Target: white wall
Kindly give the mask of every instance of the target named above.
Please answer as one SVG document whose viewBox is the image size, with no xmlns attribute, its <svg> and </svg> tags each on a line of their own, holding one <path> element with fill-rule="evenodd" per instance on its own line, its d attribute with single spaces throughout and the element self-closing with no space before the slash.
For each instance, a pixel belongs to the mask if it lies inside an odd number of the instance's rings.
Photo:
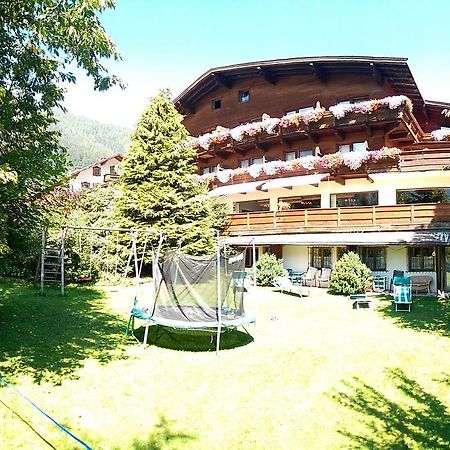
<svg viewBox="0 0 450 450">
<path fill-rule="evenodd" d="M 309 264 L 308 257 L 308 246 L 292 245 L 284 245 L 282 249 L 283 260 L 283 264 L 285 268 L 289 268 L 295 271 L 299 272 L 303 272 L 307 270 Z"/>
<path fill-rule="evenodd" d="M 89 183 L 90 187 L 94 187 L 96 185 L 104 183 L 104 175 L 110 174 L 110 167 L 115 166 L 116 173 L 120 173 L 120 169 L 119 167 L 120 161 L 115 158 L 107 161 L 100 166 L 101 176 L 93 176 L 93 166 L 89 167 L 81 171 L 77 176 L 73 178 L 69 181 L 69 185 L 72 190 L 81 190 L 83 181 Z"/>
<path fill-rule="evenodd" d="M 436 272 L 408 272 L 408 251 L 406 246 L 397 245 L 387 246 L 386 255 L 386 271 L 374 271 L 373 275 L 386 276 L 386 287 L 389 289 L 391 279 L 394 270 L 404 270 L 405 276 L 422 275 L 427 275 L 431 276 L 433 280 L 431 284 L 431 291 L 436 292 Z M 295 271 L 305 272 L 309 266 L 308 251 L 308 246 L 294 245 L 284 245 L 282 250 L 284 267 L 293 269 Z M 332 247 L 332 262 L 333 268 L 336 262 L 337 247 Z"/>
<path fill-rule="evenodd" d="M 430 187 L 450 187 L 450 177 L 447 171 L 429 171 L 427 172 L 397 173 L 388 173 L 372 174 L 373 182 L 365 178 L 348 179 L 344 185 L 331 181 L 324 180 L 317 187 L 310 185 L 293 187 L 292 189 L 282 188 L 273 189 L 266 192 L 262 191 L 258 191 L 245 194 L 235 194 L 228 196 L 219 198 L 219 201 L 229 203 L 252 200 L 269 199 L 270 203 L 270 208 L 272 211 L 277 209 L 278 199 L 281 197 L 290 197 L 306 195 L 321 195 L 321 208 L 326 208 L 330 206 L 330 194 L 337 193 L 378 191 L 379 201 L 379 205 L 394 205 L 396 202 L 396 189 L 408 189 Z"/>
</svg>

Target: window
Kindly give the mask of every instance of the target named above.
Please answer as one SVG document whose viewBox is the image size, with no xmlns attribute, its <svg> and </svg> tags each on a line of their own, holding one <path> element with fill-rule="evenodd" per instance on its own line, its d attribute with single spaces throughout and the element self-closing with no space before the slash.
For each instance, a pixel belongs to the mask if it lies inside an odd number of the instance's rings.
<svg viewBox="0 0 450 450">
<path fill-rule="evenodd" d="M 269 199 L 265 199 L 263 200 L 258 200 L 238 202 L 236 203 L 235 204 L 234 210 L 238 213 L 242 213 L 262 211 L 269 211 Z"/>
<path fill-rule="evenodd" d="M 359 247 L 358 252 L 363 263 L 373 271 L 382 271 L 386 270 L 386 247 Z"/>
<path fill-rule="evenodd" d="M 264 162 L 264 157 L 260 157 L 256 158 L 252 158 L 252 164 L 263 164 Z"/>
<path fill-rule="evenodd" d="M 201 175 L 204 175 L 210 173 L 210 171 L 209 167 L 204 167 L 202 168 L 201 169 Z"/>
<path fill-rule="evenodd" d="M 404 204 L 427 203 L 450 203 L 450 188 L 433 188 L 429 189 L 422 189 L 400 190 L 396 190 L 396 200 L 397 204 Z"/>
<path fill-rule="evenodd" d="M 356 97 L 351 99 L 340 101 L 339 100 L 338 104 L 343 105 L 355 104 L 363 102 L 368 100 L 368 97 Z"/>
<path fill-rule="evenodd" d="M 89 189 L 90 187 L 90 183 L 88 182 L 81 182 L 81 188 L 84 188 Z"/>
<path fill-rule="evenodd" d="M 435 251 L 433 247 L 427 246 L 415 246 L 408 249 L 409 272 L 426 271 L 435 271 Z"/>
<path fill-rule="evenodd" d="M 301 149 L 301 150 L 285 152 L 285 161 L 290 161 L 297 158 L 300 158 L 313 155 L 313 150 L 311 149 Z"/>
<path fill-rule="evenodd" d="M 291 197 L 279 198 L 278 201 L 288 203 L 290 204 L 290 209 L 295 210 L 299 210 L 317 208 L 321 208 L 321 200 L 320 196 L 299 196 L 297 197 Z"/>
<path fill-rule="evenodd" d="M 319 269 L 326 268 L 331 268 L 331 247 L 313 247 L 310 251 L 310 265 L 314 267 Z"/>
<path fill-rule="evenodd" d="M 94 166 L 93 169 L 93 176 L 101 176 L 101 168 L 97 166 Z"/>
<path fill-rule="evenodd" d="M 247 158 L 246 160 L 241 160 L 240 163 L 240 167 L 243 168 L 248 168 L 250 164 L 250 162 Z"/>
<path fill-rule="evenodd" d="M 311 106 L 307 106 L 309 107 L 304 107 L 293 110 L 287 111 L 285 115 L 292 115 L 298 113 L 306 113 L 311 111 L 315 108 Z"/>
<path fill-rule="evenodd" d="M 337 207 L 360 206 L 371 206 L 378 205 L 378 191 L 373 191 L 371 192 L 349 193 L 335 194 L 331 194 L 330 201 L 331 199 L 330 206 L 333 207 Z"/>
<path fill-rule="evenodd" d="M 296 159 L 296 152 L 294 151 L 288 151 L 290 152 L 285 152 L 285 161 L 291 161 L 295 159 Z"/>
<path fill-rule="evenodd" d="M 341 153 L 349 153 L 351 150 L 351 145 L 349 144 L 345 144 L 347 145 L 339 145 L 338 147 L 338 151 Z"/>
<path fill-rule="evenodd" d="M 338 146 L 338 151 L 341 153 L 358 152 L 367 150 L 367 142 L 365 141 L 363 142 L 357 142 Z"/>
<path fill-rule="evenodd" d="M 244 103 L 248 102 L 250 99 L 250 91 L 248 90 L 242 90 L 244 91 L 239 91 L 239 102 Z"/>
<path fill-rule="evenodd" d="M 298 151 L 298 158 L 301 158 L 307 156 L 312 156 L 313 154 L 313 150 L 311 149 L 303 149 Z"/>
<path fill-rule="evenodd" d="M 110 167 L 110 174 L 113 175 L 117 175 L 117 173 L 115 169 L 115 167 L 116 166 L 112 165 Z"/>
<path fill-rule="evenodd" d="M 216 100 L 212 100 L 211 105 L 212 110 L 217 110 L 221 108 L 221 99 L 214 99 Z"/>
<path fill-rule="evenodd" d="M 212 165 L 214 166 L 210 166 L 210 173 L 216 173 L 218 170 L 218 166 L 216 165 Z"/>
</svg>

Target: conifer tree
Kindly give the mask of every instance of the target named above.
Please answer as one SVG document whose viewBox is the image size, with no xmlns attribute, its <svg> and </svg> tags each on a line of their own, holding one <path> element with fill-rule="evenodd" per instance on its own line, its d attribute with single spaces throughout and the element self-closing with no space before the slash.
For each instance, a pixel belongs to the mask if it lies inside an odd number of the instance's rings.
<svg viewBox="0 0 450 450">
<path fill-rule="evenodd" d="M 185 144 L 189 134 L 182 123 L 183 118 L 174 107 L 168 91 L 160 91 L 150 102 L 148 108 L 142 115 L 138 123 L 136 131 L 131 135 L 131 144 L 122 161 L 122 173 L 119 182 L 120 195 L 116 201 L 118 217 L 123 226 L 145 228 L 151 226 L 165 234 L 165 246 L 175 248 L 181 245 L 185 252 L 198 255 L 210 253 L 214 248 L 214 229 L 221 226 L 224 215 L 213 201 L 206 196 L 207 187 L 198 181 L 195 163 L 196 151 Z"/>
</svg>

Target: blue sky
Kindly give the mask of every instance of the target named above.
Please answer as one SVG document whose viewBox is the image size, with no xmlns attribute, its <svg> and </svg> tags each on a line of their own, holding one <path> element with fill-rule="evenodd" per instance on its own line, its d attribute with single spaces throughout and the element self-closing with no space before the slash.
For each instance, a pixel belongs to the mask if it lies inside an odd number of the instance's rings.
<svg viewBox="0 0 450 450">
<path fill-rule="evenodd" d="M 250 61 L 301 56 L 340 55 L 407 56 L 413 75 L 425 99 L 450 101 L 450 0 L 276 0 L 116 0 L 116 9 L 105 12 L 100 19 L 122 54 L 123 60 L 118 63 L 107 63 L 108 67 L 128 84 L 128 88 L 123 92 L 116 88 L 104 93 L 94 93 L 91 82 L 81 75 L 76 86 L 69 87 L 65 102 L 70 112 L 103 121 L 133 127 L 149 99 L 159 88 L 170 88 L 175 96 L 204 72 L 212 67 Z"/>
</svg>

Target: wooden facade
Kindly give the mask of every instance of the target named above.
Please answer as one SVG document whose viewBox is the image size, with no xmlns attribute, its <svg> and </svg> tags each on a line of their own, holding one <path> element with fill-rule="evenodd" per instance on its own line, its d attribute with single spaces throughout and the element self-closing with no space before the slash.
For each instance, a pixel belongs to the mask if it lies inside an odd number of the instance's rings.
<svg viewBox="0 0 450 450">
<path fill-rule="evenodd" d="M 227 177 L 212 175 L 208 178 L 212 191 L 230 186 L 230 194 L 221 196 L 221 201 L 239 205 L 251 205 L 251 211 L 231 214 L 224 233 L 230 237 L 285 236 L 320 233 L 400 231 L 439 231 L 443 242 L 436 242 L 437 266 L 434 283 L 436 287 L 450 288 L 450 271 L 445 272 L 450 263 L 450 199 L 407 204 L 397 202 L 399 193 L 420 190 L 436 190 L 450 196 L 450 118 L 442 114 L 450 105 L 442 102 L 424 100 L 404 58 L 351 57 L 318 57 L 254 62 L 212 69 L 201 76 L 175 99 L 176 107 L 185 115 L 184 124 L 192 135 L 200 138 L 197 143 L 199 175 L 224 170 L 233 174 Z M 370 152 L 384 148 L 396 150 L 395 157 L 369 158 L 355 167 L 343 165 L 332 167 L 320 164 L 330 155 L 361 151 L 361 143 Z M 333 208 L 331 197 L 353 193 L 374 193 L 375 204 Z M 267 193 L 264 182 L 276 179 L 296 179 L 310 175 L 325 175 L 305 187 L 285 181 Z M 336 105 L 369 103 L 375 99 L 382 99 L 374 108 L 345 113 L 342 117 L 335 113 Z M 278 125 L 269 131 L 260 127 L 236 139 L 234 131 L 244 124 L 262 124 L 264 120 L 274 120 Z M 286 116 L 313 108 L 321 113 L 312 120 L 291 124 Z M 303 198 L 314 199 L 312 207 L 301 206 L 288 210 L 279 210 L 278 204 Z M 289 166 L 283 163 L 291 160 L 294 154 L 295 159 L 307 155 L 316 158 L 314 167 L 302 165 Z M 248 166 L 281 162 L 274 171 L 251 172 Z M 449 129 L 448 136 L 438 142 L 432 132 L 444 127 Z M 259 185 L 249 191 L 232 188 L 252 184 Z M 278 238 L 277 254 L 282 257 L 285 247 Z M 389 102 L 404 95 L 407 99 L 397 104 Z M 205 136 L 221 137 L 205 144 Z"/>
</svg>

